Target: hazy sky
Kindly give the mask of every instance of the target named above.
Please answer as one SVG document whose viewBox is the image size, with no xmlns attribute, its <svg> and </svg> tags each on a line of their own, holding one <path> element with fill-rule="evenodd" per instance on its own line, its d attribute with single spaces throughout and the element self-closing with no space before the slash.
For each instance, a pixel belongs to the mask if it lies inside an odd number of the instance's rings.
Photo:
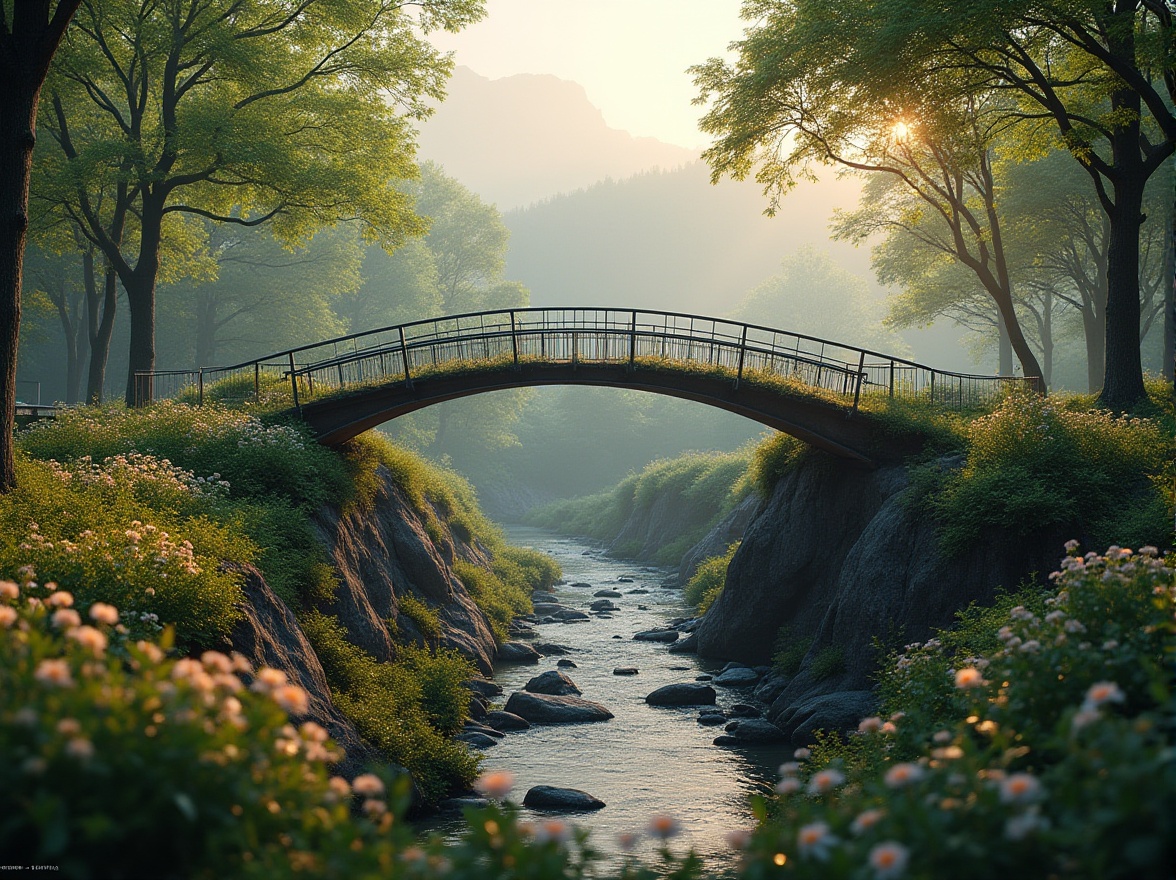
<svg viewBox="0 0 1176 880">
<path fill-rule="evenodd" d="M 690 103 L 696 92 L 686 67 L 726 53 L 727 44 L 741 37 L 743 24 L 738 15 L 740 0 L 486 0 L 488 14 L 482 22 L 457 35 L 435 34 L 432 39 L 441 48 L 454 51 L 456 61 L 491 79 L 519 73 L 551 74 L 580 83 L 611 127 L 691 148 L 704 146 L 707 140 L 695 127 L 701 110 Z"/>
</svg>

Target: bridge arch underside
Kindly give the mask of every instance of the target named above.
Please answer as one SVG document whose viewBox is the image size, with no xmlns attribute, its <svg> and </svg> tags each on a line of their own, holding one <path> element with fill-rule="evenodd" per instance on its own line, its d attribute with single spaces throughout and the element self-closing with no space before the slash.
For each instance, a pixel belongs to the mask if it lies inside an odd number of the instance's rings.
<svg viewBox="0 0 1176 880">
<path fill-rule="evenodd" d="M 410 385 L 401 380 L 303 403 L 300 414 L 325 445 L 338 445 L 382 423 L 435 404 L 488 392 L 524 387 L 583 385 L 637 390 L 676 397 L 723 409 L 789 434 L 841 458 L 867 466 L 875 465 L 880 451 L 878 424 L 866 415 L 820 399 L 791 396 L 745 383 L 737 388 L 730 378 L 610 364 L 581 363 L 577 364 L 510 366 L 417 379 Z"/>
</svg>

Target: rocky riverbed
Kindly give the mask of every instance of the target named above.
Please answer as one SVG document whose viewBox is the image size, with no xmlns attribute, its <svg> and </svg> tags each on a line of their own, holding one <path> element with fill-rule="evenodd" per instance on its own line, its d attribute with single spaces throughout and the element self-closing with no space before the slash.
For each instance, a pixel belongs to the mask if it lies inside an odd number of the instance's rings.
<svg viewBox="0 0 1176 880">
<path fill-rule="evenodd" d="M 537 786 L 576 789 L 604 802 L 604 807 L 562 816 L 592 830 L 594 844 L 612 859 L 620 858 L 619 834 L 643 831 L 652 815 L 671 815 L 683 829 L 671 846 L 682 851 L 690 846 L 714 864 L 732 857 L 722 837 L 728 829 L 752 826 L 747 797 L 773 784 L 777 765 L 791 755 L 791 746 L 769 743 L 724 748 L 714 743 L 731 723 L 757 717 L 760 709 L 750 697 L 758 676 L 751 670 L 723 676 L 724 664 L 709 664 L 688 651 L 690 633 L 671 629 L 671 623 L 690 617 L 673 572 L 610 559 L 582 542 L 521 526 L 508 531 L 511 542 L 545 551 L 560 560 L 565 579 L 529 626 L 521 629 L 514 661 L 497 663 L 494 679 L 504 693 L 488 698 L 490 714 L 481 723 L 504 732 L 470 730 L 471 747 L 485 753 L 484 768 L 511 770 L 517 781 L 510 799 L 521 805 L 528 790 Z M 550 723 L 562 702 L 587 720 L 573 723 Z M 654 691 L 687 684 L 674 698 L 646 700 Z M 651 857 L 657 845 L 643 836 L 634 852 Z M 439 819 L 434 826 L 453 831 L 462 821 L 457 817 Z M 532 719 L 528 728 L 499 713 L 503 709 Z M 544 656 L 528 663 L 528 644 Z M 569 679 L 576 690 L 568 689 L 556 672 Z M 601 706 L 603 714 L 583 706 Z"/>
</svg>

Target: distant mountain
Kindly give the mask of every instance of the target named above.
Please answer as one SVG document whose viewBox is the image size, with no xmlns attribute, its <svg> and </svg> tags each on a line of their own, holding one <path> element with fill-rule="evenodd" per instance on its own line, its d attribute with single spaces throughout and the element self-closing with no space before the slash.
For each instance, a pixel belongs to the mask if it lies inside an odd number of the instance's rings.
<svg viewBox="0 0 1176 880">
<path fill-rule="evenodd" d="M 623 178 L 655 168 L 672 169 L 698 159 L 697 152 L 649 138 L 640 138 L 608 127 L 600 111 L 591 104 L 582 86 L 550 75 L 518 75 L 492 80 L 459 66 L 448 84 L 448 97 L 420 128 L 420 156 L 442 165 L 449 174 L 504 211 L 611 178 Z"/>
<path fill-rule="evenodd" d="M 504 216 L 512 234 L 507 266 L 508 276 L 529 286 L 535 306 L 612 305 L 720 315 L 728 314 L 749 290 L 779 271 L 782 258 L 809 245 L 828 253 L 841 267 L 859 276 L 880 296 L 869 267 L 868 249 L 828 240 L 828 217 L 835 207 L 854 207 L 859 187 L 857 181 L 831 178 L 819 184 L 802 183 L 786 197 L 776 218 L 762 215 L 766 200 L 757 184 L 725 181 L 713 187 L 706 166 L 697 162 L 674 171 L 644 173 L 622 181 L 606 181 L 576 192 L 561 195 Z"/>
</svg>

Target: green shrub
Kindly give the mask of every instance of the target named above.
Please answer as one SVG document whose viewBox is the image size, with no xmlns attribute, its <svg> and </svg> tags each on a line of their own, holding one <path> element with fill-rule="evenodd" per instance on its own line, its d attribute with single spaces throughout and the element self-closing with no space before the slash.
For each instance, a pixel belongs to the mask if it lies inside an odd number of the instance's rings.
<svg viewBox="0 0 1176 880">
<path fill-rule="evenodd" d="M 813 680 L 818 682 L 831 678 L 845 671 L 845 660 L 843 650 L 837 646 L 830 645 L 820 650 L 810 663 L 809 673 Z"/>
<path fill-rule="evenodd" d="M 727 569 L 741 542 L 733 542 L 722 555 L 709 558 L 700 563 L 694 574 L 684 588 L 684 598 L 687 603 L 694 606 L 699 614 L 705 614 L 720 594 L 725 586 Z"/>
<path fill-rule="evenodd" d="M 495 572 L 457 558 L 452 567 L 454 572 L 486 616 L 496 640 L 500 644 L 507 640 L 510 622 L 520 614 L 528 613 L 532 608 L 529 592 L 519 585 L 506 582 Z"/>
<path fill-rule="evenodd" d="M 786 433 L 776 432 L 760 443 L 754 450 L 748 474 L 750 481 L 762 498 L 766 499 L 770 497 L 778 481 L 800 463 L 810 448 L 802 441 Z"/>
<path fill-rule="evenodd" d="M 452 651 L 431 652 L 400 645 L 397 662 L 381 663 L 347 640 L 345 631 L 337 619 L 312 610 L 299 620 L 326 672 L 335 704 L 356 726 L 363 737 L 376 745 L 387 758 L 409 769 L 427 803 L 434 804 L 452 790 L 468 785 L 475 777 L 478 760 L 462 745 L 446 738 L 458 729 L 468 709 L 470 692 L 461 684 L 475 672 L 468 662 Z"/>
<path fill-rule="evenodd" d="M 428 641 L 436 643 L 442 633 L 440 617 L 437 611 L 421 600 L 410 594 L 404 593 L 397 598 L 398 614 L 408 618 Z"/>
<path fill-rule="evenodd" d="M 780 673 L 787 676 L 794 676 L 800 669 L 804 659 L 811 647 L 813 640 L 809 637 L 797 637 L 793 628 L 787 625 L 780 628 L 774 642 L 773 666 Z"/>
<path fill-rule="evenodd" d="M 976 420 L 969 426 L 967 463 L 959 473 L 950 477 L 932 504 L 942 523 L 944 548 L 953 553 L 973 543 L 986 528 L 998 527 L 1027 535 L 1049 525 L 1080 524 L 1099 542 L 1163 542 L 1171 532 L 1171 518 L 1149 477 L 1162 475 L 1173 459 L 1173 441 L 1155 423 L 1137 418 L 1118 418 L 1106 412 L 1069 409 L 1050 398 L 1023 393 L 1010 395 L 994 413 Z"/>
</svg>

